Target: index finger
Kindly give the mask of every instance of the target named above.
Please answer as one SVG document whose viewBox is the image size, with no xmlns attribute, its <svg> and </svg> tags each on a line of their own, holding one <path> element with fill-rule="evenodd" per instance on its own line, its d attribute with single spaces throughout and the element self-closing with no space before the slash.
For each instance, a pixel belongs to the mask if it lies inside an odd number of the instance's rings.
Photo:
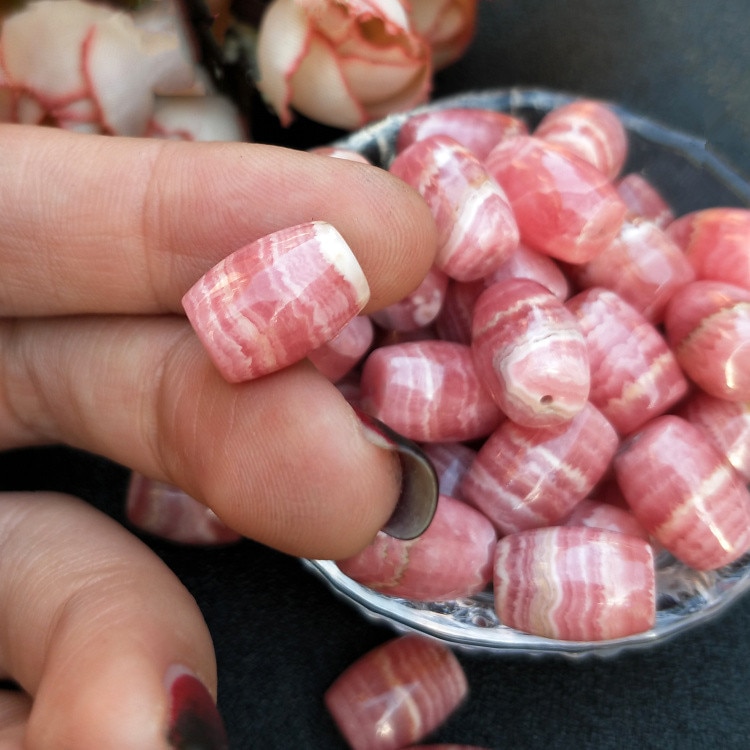
<svg viewBox="0 0 750 750">
<path fill-rule="evenodd" d="M 179 312 L 181 296 L 204 272 L 234 250 L 278 229 L 317 219 L 333 224 L 351 246 L 369 282 L 371 295 L 367 310 L 378 309 L 405 296 L 417 286 L 431 265 L 435 250 L 435 228 L 428 209 L 416 192 L 380 168 L 266 145 L 238 143 L 192 143 L 76 134 L 48 128 L 0 124 L 0 284 L 0 316 L 96 313 L 140 313 Z"/>
</svg>

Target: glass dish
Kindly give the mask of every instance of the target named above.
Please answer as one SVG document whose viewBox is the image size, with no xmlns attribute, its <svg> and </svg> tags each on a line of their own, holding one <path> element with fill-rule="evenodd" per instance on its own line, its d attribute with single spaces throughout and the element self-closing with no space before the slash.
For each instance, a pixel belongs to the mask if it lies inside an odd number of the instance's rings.
<svg viewBox="0 0 750 750">
<path fill-rule="evenodd" d="M 561 641 L 521 633 L 499 623 L 494 611 L 491 591 L 461 600 L 437 603 L 414 602 L 377 593 L 346 577 L 332 561 L 304 560 L 305 566 L 325 581 L 339 595 L 372 620 L 388 624 L 400 632 L 416 632 L 440 639 L 455 648 L 491 653 L 554 654 L 575 658 L 595 655 L 608 657 L 627 649 L 650 647 L 700 624 L 722 612 L 750 587 L 750 552 L 731 566 L 708 572 L 694 571 L 665 553 L 657 556 L 657 617 L 652 630 L 616 640 L 592 642 Z M 709 206 L 750 206 L 750 184 L 710 151 L 705 142 L 647 119 L 613 104 L 629 134 L 629 159 L 622 173 L 638 171 L 657 187 L 678 215 Z M 470 107 L 496 110 L 522 116 L 532 128 L 547 111 L 578 97 L 544 90 L 517 88 L 469 92 L 433 102 L 413 112 L 452 107 Z M 395 114 L 340 140 L 335 144 L 360 152 L 377 165 L 387 167 L 393 156 L 397 131 L 410 113 Z"/>
</svg>

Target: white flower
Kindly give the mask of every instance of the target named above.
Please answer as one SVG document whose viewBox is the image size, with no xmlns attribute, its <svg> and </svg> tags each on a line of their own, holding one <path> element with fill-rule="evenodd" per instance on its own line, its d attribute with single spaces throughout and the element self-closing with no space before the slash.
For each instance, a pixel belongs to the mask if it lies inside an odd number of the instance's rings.
<svg viewBox="0 0 750 750">
<path fill-rule="evenodd" d="M 321 123 L 347 129 L 353 129 L 391 112 L 408 109 L 425 101 L 429 94 L 432 70 L 429 45 L 413 28 L 406 3 L 396 0 L 274 0 L 265 11 L 259 30 L 258 45 L 259 91 L 287 125 L 292 119 L 291 108 Z"/>
</svg>

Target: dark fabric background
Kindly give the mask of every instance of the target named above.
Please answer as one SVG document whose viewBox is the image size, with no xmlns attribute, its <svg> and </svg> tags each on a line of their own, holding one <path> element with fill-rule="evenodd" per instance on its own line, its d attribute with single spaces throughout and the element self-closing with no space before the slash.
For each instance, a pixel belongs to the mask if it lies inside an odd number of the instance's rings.
<svg viewBox="0 0 750 750">
<path fill-rule="evenodd" d="M 745 0 L 629 0 L 480 0 L 480 21 L 476 41 L 464 59 L 437 77 L 435 96 L 481 87 L 535 85 L 609 99 L 700 137 L 746 175 L 750 175 L 750 4 Z M 750 745 L 750 596 L 719 619 L 647 651 L 629 653 L 609 660 L 594 659 L 572 662 L 558 658 L 484 657 L 460 655 L 470 680 L 471 698 L 432 739 L 503 749 L 537 750 L 658 748 L 746 750 Z M 322 693 L 340 672 L 365 651 L 392 636 L 390 629 L 369 623 L 291 559 L 250 542 L 222 550 L 192 550 L 147 540 L 188 586 L 202 608 L 215 640 L 220 674 L 220 704 L 234 748 L 341 750 L 345 747 L 323 707 Z M 99 458 L 65 448 L 44 448 L 0 455 L 0 489 L 54 489 L 75 493 L 119 518 L 128 472 Z M 301 146 L 324 142 L 338 134 L 302 121 L 284 132 L 257 106 L 256 139 Z"/>
</svg>

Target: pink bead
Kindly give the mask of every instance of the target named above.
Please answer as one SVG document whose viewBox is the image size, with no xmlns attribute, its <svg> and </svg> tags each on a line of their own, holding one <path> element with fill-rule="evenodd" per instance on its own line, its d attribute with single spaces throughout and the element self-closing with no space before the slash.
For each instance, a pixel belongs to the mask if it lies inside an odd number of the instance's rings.
<svg viewBox="0 0 750 750">
<path fill-rule="evenodd" d="M 429 745 L 415 745 L 409 746 L 408 750 L 488 750 L 485 748 L 475 746 L 452 744 L 433 744 Z"/>
<path fill-rule="evenodd" d="M 327 223 L 314 221 L 268 235 L 234 252 L 205 274 L 184 296 L 182 302 L 188 318 L 218 370 L 230 383 L 250 380 L 283 368 L 301 359 L 333 337 L 363 308 L 369 298 L 369 288 L 357 260 L 337 230 Z"/>
<path fill-rule="evenodd" d="M 655 575 L 652 548 L 645 540 L 616 532 L 583 527 L 555 527 L 522 532 L 505 537 L 498 542 L 495 569 L 495 608 L 502 623 L 518 630 L 549 638 L 579 641 L 598 641 L 624 637 L 649 630 L 655 623 Z"/>
<path fill-rule="evenodd" d="M 435 135 L 443 135 L 451 137 L 473 153 L 478 159 L 483 160 L 492 148 L 501 140 L 528 133 L 528 129 L 523 120 L 508 114 L 485 109 L 451 108 L 412 116 L 401 126 L 396 143 L 397 152 L 401 152 L 414 142 L 424 140 Z"/>
<path fill-rule="evenodd" d="M 318 371 L 333 382 L 337 382 L 354 368 L 367 352 L 371 346 L 374 338 L 374 332 L 371 320 L 366 316 L 358 315 L 345 325 L 337 335 L 317 349 L 309 353 L 308 357 Z"/>
<path fill-rule="evenodd" d="M 476 280 L 497 268 L 518 244 L 519 236 L 516 221 L 505 193 L 473 154 L 449 136 L 433 136 L 425 140 L 416 142 L 399 154 L 390 166 L 390 171 L 413 187 L 423 196 L 433 215 L 438 231 L 438 246 L 435 265 L 453 278 L 463 281 Z"/>
<path fill-rule="evenodd" d="M 663 229 L 675 219 L 671 208 L 659 192 L 645 177 L 638 173 L 629 173 L 620 179 L 616 186 L 617 191 L 631 214 L 650 220 L 658 226 Z"/>
<path fill-rule="evenodd" d="M 421 448 L 431 462 L 437 474 L 441 494 L 460 499 L 459 487 L 464 475 L 476 457 L 476 451 L 463 443 L 454 442 L 450 443 L 425 443 Z"/>
<path fill-rule="evenodd" d="M 688 376 L 704 390 L 713 396 L 741 402 L 750 400 L 750 290 L 722 282 L 705 280 L 694 282 L 684 287 L 673 296 L 667 308 L 664 321 L 667 337 L 681 366 Z"/>
<path fill-rule="evenodd" d="M 515 214 L 522 241 L 533 249 L 569 263 L 582 263 L 596 257 L 616 236 L 626 213 L 626 207 L 607 178 L 593 166 L 558 146 L 530 136 L 519 136 L 497 145 L 490 153 L 485 162 L 488 171 L 505 190 Z"/>
<path fill-rule="evenodd" d="M 680 416 L 703 430 L 708 439 L 716 450 L 726 456 L 730 463 L 746 483 L 750 483 L 750 402 L 735 402 L 714 397 L 697 390 L 684 403 L 680 411 Z"/>
<path fill-rule="evenodd" d="M 485 589 L 492 578 L 492 564 L 497 535 L 491 523 L 486 517 L 470 506 L 449 496 L 441 495 L 431 524 L 421 536 L 409 541 L 397 540 L 380 531 L 373 542 L 356 556 L 336 562 L 342 572 L 363 585 L 387 595 L 421 601 L 442 601 L 471 596 Z"/>
<path fill-rule="evenodd" d="M 222 545 L 237 542 L 241 538 L 239 534 L 225 525 L 212 510 L 171 484 L 149 479 L 137 473 L 133 473 L 129 484 L 126 502 L 126 515 L 130 523 L 141 530 L 176 543 L 207 546 Z"/>
<path fill-rule="evenodd" d="M 566 305 L 577 317 L 587 343 L 591 368 L 591 390 L 590 399 L 603 413 L 621 435 L 626 435 L 642 425 L 651 418 L 667 411 L 687 392 L 688 384 L 673 354 L 660 334 L 642 315 L 613 292 L 600 288 L 591 288 L 571 298 Z"/>
<path fill-rule="evenodd" d="M 649 534 L 628 510 L 606 502 L 586 498 L 575 506 L 572 512 L 561 525 L 566 526 L 583 526 L 591 528 L 597 528 L 626 534 L 648 540 Z"/>
<path fill-rule="evenodd" d="M 448 276 L 434 265 L 416 289 L 399 301 L 371 314 L 372 320 L 385 329 L 406 332 L 415 331 L 431 324 L 437 317 L 443 305 L 446 295 L 449 282 Z"/>
<path fill-rule="evenodd" d="M 445 442 L 470 440 L 488 435 L 502 421 L 502 414 L 476 373 L 470 347 L 456 343 L 440 341 L 426 341 L 400 344 L 375 349 L 364 362 L 361 379 L 362 399 L 366 410 L 404 436 L 420 442 Z"/>
<path fill-rule="evenodd" d="M 653 420 L 626 442 L 615 459 L 614 466 L 618 482 L 636 517 L 647 531 L 664 547 L 687 565 L 699 570 L 715 569 L 733 562 L 750 548 L 750 493 L 726 459 L 713 448 L 699 428 L 676 416 L 666 415 Z"/>
<path fill-rule="evenodd" d="M 575 318 L 549 290 L 536 282 L 526 279 L 509 279 L 489 286 L 477 300 L 474 310 L 471 346 L 478 374 L 506 416 L 517 423 L 532 427 L 546 427 L 568 421 L 581 411 L 587 402 L 590 386 L 589 363 L 585 340 Z"/>
<path fill-rule="evenodd" d="M 601 102 L 582 99 L 556 108 L 547 113 L 534 131 L 535 136 L 549 142 L 562 146 L 594 166 L 604 174 L 609 180 L 613 180 L 619 173 L 626 159 L 628 147 L 627 134 L 620 120 L 613 110 Z"/>
<path fill-rule="evenodd" d="M 580 288 L 599 286 L 610 289 L 635 308 L 648 320 L 653 323 L 660 322 L 669 299 L 680 288 L 696 278 L 692 267 L 678 245 L 662 230 L 650 221 L 632 217 L 623 223 L 620 233 L 600 255 L 587 263 L 571 268 L 571 275 Z"/>
<path fill-rule="evenodd" d="M 683 250 L 695 270 L 697 279 L 709 279 L 723 281 L 750 289 L 750 210 L 739 208 L 721 208 L 706 209 L 690 213 L 678 218 L 666 230 Z"/>
<path fill-rule="evenodd" d="M 471 330 L 475 303 L 487 285 L 485 280 L 470 282 L 463 282 L 451 281 L 447 290 L 443 306 L 435 322 L 435 327 L 440 339 L 465 344 L 471 344 Z"/>
<path fill-rule="evenodd" d="M 352 750 L 397 750 L 422 739 L 446 720 L 466 697 L 469 688 L 463 669 L 453 653 L 437 642 L 412 634 L 389 641 L 366 654 L 342 673 L 325 693 L 325 704 Z"/>
<path fill-rule="evenodd" d="M 565 518 L 581 500 L 588 495 L 607 470 L 618 446 L 618 437 L 609 423 L 592 405 L 588 404 L 579 414 L 567 423 L 549 428 L 530 428 L 521 426 L 509 420 L 500 425 L 479 450 L 476 459 L 465 475 L 460 490 L 462 498 L 485 514 L 502 534 L 554 524 Z"/>
<path fill-rule="evenodd" d="M 550 257 L 535 251 L 520 243 L 507 260 L 486 279 L 486 285 L 511 278 L 524 278 L 536 281 L 548 289 L 559 299 L 563 302 L 569 295 L 571 286 L 559 265 Z"/>
</svg>

